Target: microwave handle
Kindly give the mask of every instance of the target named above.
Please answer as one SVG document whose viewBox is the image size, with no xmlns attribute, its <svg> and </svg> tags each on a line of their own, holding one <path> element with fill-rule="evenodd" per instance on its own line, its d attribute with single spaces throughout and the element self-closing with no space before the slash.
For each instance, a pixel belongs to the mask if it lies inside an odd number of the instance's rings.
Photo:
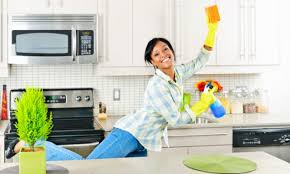
<svg viewBox="0 0 290 174">
<path fill-rule="evenodd" d="M 77 41 L 77 33 L 75 28 L 72 28 L 72 60 L 73 62 L 76 61 L 76 57 L 77 47 L 76 49 Z"/>
</svg>

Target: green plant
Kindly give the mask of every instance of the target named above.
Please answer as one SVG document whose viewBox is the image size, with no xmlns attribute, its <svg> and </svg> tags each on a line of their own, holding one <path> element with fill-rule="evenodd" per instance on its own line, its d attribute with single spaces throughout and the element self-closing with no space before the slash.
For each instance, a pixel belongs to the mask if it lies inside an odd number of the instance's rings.
<svg viewBox="0 0 290 174">
<path fill-rule="evenodd" d="M 52 117 L 52 113 L 50 112 L 49 116 L 47 115 L 48 111 L 47 107 L 44 100 L 44 95 L 42 90 L 37 88 L 27 88 L 25 92 L 22 95 L 20 99 L 16 101 L 16 108 L 17 108 L 16 112 L 17 124 L 16 122 L 17 133 L 20 139 L 25 141 L 29 146 L 32 151 L 34 151 L 36 141 L 41 140 L 46 140 L 51 132 L 53 125 Z"/>
</svg>

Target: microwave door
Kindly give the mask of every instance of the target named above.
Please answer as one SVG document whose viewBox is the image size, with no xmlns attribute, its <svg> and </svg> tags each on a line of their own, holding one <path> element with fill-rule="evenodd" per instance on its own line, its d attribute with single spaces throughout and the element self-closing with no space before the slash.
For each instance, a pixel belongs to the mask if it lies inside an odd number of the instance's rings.
<svg viewBox="0 0 290 174">
<path fill-rule="evenodd" d="M 75 53 L 75 48 L 73 48 L 74 42 L 76 42 L 74 38 L 75 36 L 75 31 L 69 30 L 12 30 L 12 37 L 10 42 L 11 44 L 9 54 L 10 54 L 9 59 L 9 63 L 16 64 L 61 64 L 74 63 L 73 61 Z"/>
</svg>

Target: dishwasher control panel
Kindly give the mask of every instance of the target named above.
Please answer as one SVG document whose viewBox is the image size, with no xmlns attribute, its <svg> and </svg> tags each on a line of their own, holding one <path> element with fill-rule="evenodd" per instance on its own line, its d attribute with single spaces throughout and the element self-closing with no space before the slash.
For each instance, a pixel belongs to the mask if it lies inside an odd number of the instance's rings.
<svg viewBox="0 0 290 174">
<path fill-rule="evenodd" d="M 290 145 L 290 127 L 287 127 L 283 128 L 261 128 L 241 129 L 234 129 L 233 132 L 233 147 L 248 147 L 265 146 L 269 146 L 278 145 L 276 146 L 283 145 Z"/>
</svg>

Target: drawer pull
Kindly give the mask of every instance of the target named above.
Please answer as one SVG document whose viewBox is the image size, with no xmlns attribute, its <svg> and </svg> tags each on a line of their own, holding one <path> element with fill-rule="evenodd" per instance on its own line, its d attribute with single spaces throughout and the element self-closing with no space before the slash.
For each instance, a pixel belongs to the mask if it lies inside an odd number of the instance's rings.
<svg viewBox="0 0 290 174">
<path fill-rule="evenodd" d="M 222 136 L 229 135 L 229 133 L 217 133 L 213 134 L 200 134 L 190 135 L 192 134 L 186 135 L 168 135 L 168 137 L 187 137 L 202 136 Z"/>
</svg>

